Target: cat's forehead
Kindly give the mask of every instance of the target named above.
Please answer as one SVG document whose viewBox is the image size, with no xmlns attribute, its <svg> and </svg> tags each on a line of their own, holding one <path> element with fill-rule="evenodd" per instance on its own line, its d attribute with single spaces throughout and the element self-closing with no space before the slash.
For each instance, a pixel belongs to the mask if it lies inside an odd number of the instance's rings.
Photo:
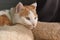
<svg viewBox="0 0 60 40">
<path fill-rule="evenodd" d="M 34 14 L 32 15 L 37 16 L 36 12 L 37 11 L 29 6 L 25 6 L 22 13 L 19 15 L 24 16 L 28 16 L 30 14 Z"/>
</svg>

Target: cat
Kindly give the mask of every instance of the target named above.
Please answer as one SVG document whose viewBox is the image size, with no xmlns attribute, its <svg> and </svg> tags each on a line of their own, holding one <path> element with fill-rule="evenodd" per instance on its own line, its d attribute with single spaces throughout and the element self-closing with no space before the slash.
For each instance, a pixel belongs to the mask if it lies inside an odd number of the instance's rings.
<svg viewBox="0 0 60 40">
<path fill-rule="evenodd" d="M 35 3 L 32 4 L 28 6 L 24 6 L 24 5 L 20 3 L 15 7 L 17 8 L 11 8 L 11 11 L 13 11 L 12 13 L 13 17 L 12 16 L 14 23 L 18 23 L 22 24 L 26 26 L 30 26 L 32 29 L 32 27 L 36 27 L 38 19 L 38 15 L 36 13 L 36 8 L 37 4 Z M 15 10 L 16 11 L 14 11 L 14 10 Z M 14 13 L 14 14 L 13 15 L 13 13 Z"/>
<path fill-rule="evenodd" d="M 37 7 L 37 4 L 36 3 L 34 3 L 30 5 L 26 5 L 25 6 L 20 2 L 17 5 L 17 6 L 10 9 L 10 10 L 2 10 L 0 11 L 0 17 L 2 17 L 2 14 L 3 16 L 7 16 L 8 17 L 0 18 L 0 20 L 2 23 L 0 23 L 0 26 L 2 24 L 3 25 L 9 24 L 10 26 L 11 24 L 21 24 L 24 25 L 29 28 L 29 25 L 31 29 L 33 28 L 36 27 L 36 25 L 38 20 L 38 15 L 36 14 L 36 7 Z M 3 19 L 4 19 L 4 22 L 3 22 Z M 4 18 L 6 18 L 5 20 Z M 9 20 L 8 20 L 9 19 Z M 5 23 L 4 23 L 5 22 Z"/>
<path fill-rule="evenodd" d="M 0 40 L 34 40 L 34 36 L 31 30 L 30 29 L 31 29 L 36 26 L 38 18 L 36 17 L 38 17 L 36 13 L 36 5 L 38 4 L 34 3 L 32 4 L 28 6 L 29 5 L 24 6 L 21 2 L 19 2 L 16 7 L 12 8 L 9 10 L 0 11 L 0 12 L 2 12 L 0 13 L 1 17 L 3 16 L 1 15 L 6 16 L 8 17 L 5 17 L 9 19 L 8 22 L 11 21 L 13 22 L 11 23 L 15 24 L 11 26 L 6 24 L 2 27 L 1 25 L 0 28 Z M 10 15 L 7 13 L 12 13 Z M 7 21 L 6 19 L 5 21 Z M 29 27 L 29 29 L 27 28 Z M 4 13 L 2 14 L 1 13 Z M 4 18 L 3 17 L 3 19 L 4 19 Z M 1 19 L 0 18 L 0 20 L 1 20 Z M 9 24 L 10 24 L 10 23 L 9 22 Z"/>
</svg>

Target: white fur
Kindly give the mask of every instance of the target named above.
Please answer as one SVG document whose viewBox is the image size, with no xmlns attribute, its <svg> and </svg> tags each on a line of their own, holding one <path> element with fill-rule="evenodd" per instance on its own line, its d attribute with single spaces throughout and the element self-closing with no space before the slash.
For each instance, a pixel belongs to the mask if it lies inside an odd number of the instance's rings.
<svg viewBox="0 0 60 40">
<path fill-rule="evenodd" d="M 33 6 L 37 7 L 37 3 L 36 2 L 32 4 Z"/>
<path fill-rule="evenodd" d="M 32 11 L 30 11 L 29 17 L 32 19 L 30 20 L 32 24 L 34 24 L 36 26 L 38 19 L 39 18 L 33 19 L 36 17 Z"/>
<path fill-rule="evenodd" d="M 13 19 L 14 23 L 23 23 L 21 17 L 20 18 L 19 14 L 14 14 L 13 18 L 14 17 Z"/>
<path fill-rule="evenodd" d="M 5 14 L 5 12 L 1 11 L 0 12 L 0 16 Z"/>
<path fill-rule="evenodd" d="M 8 26 L 0 27 L 0 40 L 34 40 L 33 36 L 32 31 L 28 29 L 21 25 L 16 25 L 14 26 Z"/>
<path fill-rule="evenodd" d="M 17 4 L 22 5 L 24 5 L 20 2 Z"/>
</svg>

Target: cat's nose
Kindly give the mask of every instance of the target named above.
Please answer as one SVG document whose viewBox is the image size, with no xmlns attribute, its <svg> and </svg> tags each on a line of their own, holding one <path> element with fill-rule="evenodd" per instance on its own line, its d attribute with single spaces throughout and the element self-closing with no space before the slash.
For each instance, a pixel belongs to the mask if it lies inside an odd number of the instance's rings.
<svg viewBox="0 0 60 40">
<path fill-rule="evenodd" d="M 32 25 L 35 26 L 35 24 Z"/>
<path fill-rule="evenodd" d="M 35 24 L 32 25 L 35 26 Z"/>
</svg>

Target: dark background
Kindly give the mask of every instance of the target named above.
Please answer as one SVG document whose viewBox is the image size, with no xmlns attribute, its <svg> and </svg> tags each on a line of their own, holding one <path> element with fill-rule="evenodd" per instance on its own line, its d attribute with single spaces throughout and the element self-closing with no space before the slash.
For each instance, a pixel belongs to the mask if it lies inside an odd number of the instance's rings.
<svg viewBox="0 0 60 40">
<path fill-rule="evenodd" d="M 24 5 L 28 5 L 34 3 L 36 1 L 38 5 L 37 8 L 37 13 L 39 17 L 39 21 L 50 22 L 60 22 L 60 0 L 0 0 L 0 10 L 9 9 L 12 7 L 15 7 L 18 2 L 22 2 Z"/>
<path fill-rule="evenodd" d="M 25 6 L 26 5 L 30 4 L 36 1 L 34 0 L 30 1 L 32 0 L 0 0 L 0 10 L 7 9 L 8 9 L 17 5 L 18 2 L 22 2 Z"/>
<path fill-rule="evenodd" d="M 38 5 L 37 8 L 37 12 L 39 16 L 39 21 L 50 22 L 60 22 L 60 0 L 37 0 Z"/>
</svg>

